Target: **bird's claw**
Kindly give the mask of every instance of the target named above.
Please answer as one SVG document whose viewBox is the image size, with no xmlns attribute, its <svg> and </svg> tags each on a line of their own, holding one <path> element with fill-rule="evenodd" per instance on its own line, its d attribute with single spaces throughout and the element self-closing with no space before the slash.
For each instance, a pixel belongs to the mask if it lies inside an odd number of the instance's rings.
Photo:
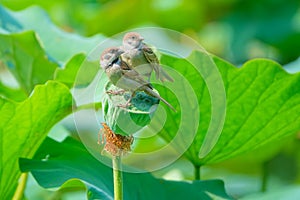
<svg viewBox="0 0 300 200">
<path fill-rule="evenodd" d="M 125 90 L 113 91 L 115 90 L 110 90 L 105 92 L 108 94 L 115 95 L 123 95 L 125 92 Z"/>
<path fill-rule="evenodd" d="M 118 107 L 125 108 L 127 108 L 132 104 L 128 102 L 124 104 L 119 104 Z"/>
<path fill-rule="evenodd" d="M 129 107 L 131 104 L 130 102 L 132 98 L 130 98 L 130 100 L 129 98 L 125 104 L 119 104 L 118 107 L 125 108 Z"/>
</svg>

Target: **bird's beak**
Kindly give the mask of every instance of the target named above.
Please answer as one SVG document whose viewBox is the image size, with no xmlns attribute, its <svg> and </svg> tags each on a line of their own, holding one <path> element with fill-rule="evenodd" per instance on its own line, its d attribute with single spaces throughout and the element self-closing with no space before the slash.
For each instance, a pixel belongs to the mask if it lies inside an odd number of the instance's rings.
<svg viewBox="0 0 300 200">
<path fill-rule="evenodd" d="M 140 41 L 143 41 L 145 39 L 142 37 L 140 37 Z"/>
</svg>

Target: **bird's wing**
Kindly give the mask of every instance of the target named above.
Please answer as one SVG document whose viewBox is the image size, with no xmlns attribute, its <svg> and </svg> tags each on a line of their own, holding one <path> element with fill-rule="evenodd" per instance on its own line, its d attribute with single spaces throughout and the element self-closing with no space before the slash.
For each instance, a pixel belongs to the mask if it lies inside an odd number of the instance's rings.
<svg viewBox="0 0 300 200">
<path fill-rule="evenodd" d="M 127 77 L 128 78 L 135 80 L 141 84 L 144 85 L 148 85 L 152 88 L 151 84 L 144 79 L 135 69 L 130 68 L 128 64 L 122 60 L 121 61 L 120 65 L 121 67 L 123 76 Z"/>
<path fill-rule="evenodd" d="M 131 68 L 129 64 L 128 66 L 128 63 L 122 59 L 122 56 L 120 59 L 121 63 L 120 64 L 122 70 L 133 70 L 132 66 Z"/>
<path fill-rule="evenodd" d="M 159 62 L 159 61 L 157 57 L 153 51 L 148 45 L 144 44 L 142 48 L 142 51 L 145 57 L 149 63 L 150 63 L 156 74 L 156 78 L 159 79 L 160 77 L 160 72 L 159 67 L 160 69 Z"/>
<path fill-rule="evenodd" d="M 159 61 L 157 57 L 153 51 L 148 45 L 144 44 L 142 48 L 142 51 L 146 58 L 149 63 L 150 63 L 154 70 L 156 75 L 156 79 L 158 79 L 162 81 L 163 82 L 167 80 L 171 82 L 175 81 L 173 79 L 173 78 L 168 75 L 162 68 L 159 64 Z"/>
<path fill-rule="evenodd" d="M 139 73 L 134 70 L 122 70 L 123 74 L 124 77 L 130 79 L 131 79 L 137 82 L 141 85 L 143 86 L 147 86 L 151 88 L 151 89 L 153 88 L 151 84 L 144 79 Z"/>
</svg>

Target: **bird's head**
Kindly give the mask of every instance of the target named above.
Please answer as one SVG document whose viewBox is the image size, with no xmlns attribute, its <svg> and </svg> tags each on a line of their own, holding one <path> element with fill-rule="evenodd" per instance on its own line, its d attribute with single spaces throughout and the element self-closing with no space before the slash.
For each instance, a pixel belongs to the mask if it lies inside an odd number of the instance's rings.
<svg viewBox="0 0 300 200">
<path fill-rule="evenodd" d="M 111 64 L 115 62 L 124 51 L 122 50 L 118 47 L 112 47 L 105 49 L 102 53 L 100 57 L 100 65 L 104 70 L 108 68 Z"/>
<path fill-rule="evenodd" d="M 128 50 L 138 48 L 140 47 L 144 39 L 139 33 L 134 32 L 130 32 L 126 34 L 125 35 L 123 39 L 123 45 L 127 51 Z"/>
</svg>

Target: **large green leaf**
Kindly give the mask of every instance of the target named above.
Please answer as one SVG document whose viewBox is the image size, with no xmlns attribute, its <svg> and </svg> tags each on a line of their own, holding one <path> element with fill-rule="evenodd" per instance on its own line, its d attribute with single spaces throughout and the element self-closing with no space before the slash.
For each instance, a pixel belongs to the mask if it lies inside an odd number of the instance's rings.
<svg viewBox="0 0 300 200">
<path fill-rule="evenodd" d="M 7 86 L 3 83 L 0 80 L 0 95 L 9 99 L 14 99 L 16 101 L 21 101 L 26 99 L 27 98 L 27 94 L 21 89 L 12 88 Z"/>
<path fill-rule="evenodd" d="M 66 63 L 66 65 L 62 68 L 57 68 L 54 75 L 54 79 L 65 84 L 69 87 L 85 87 L 92 82 L 99 70 L 99 62 L 97 61 L 91 61 L 87 59 L 85 58 L 87 58 L 84 54 L 80 53 L 75 55 Z"/>
<path fill-rule="evenodd" d="M 38 35 L 41 40 L 44 47 L 47 53 L 53 58 L 58 61 L 66 62 L 68 60 L 75 54 L 82 53 L 87 53 L 93 49 L 98 44 L 106 38 L 100 35 L 96 35 L 90 38 L 82 37 L 78 35 L 66 32 L 56 27 L 51 21 L 46 13 L 40 7 L 34 6 L 18 12 L 13 12 L 8 10 L 1 6 L 0 7 L 0 27 L 7 32 L 12 33 L 28 30 L 34 30 Z"/>
<path fill-rule="evenodd" d="M 78 71 L 85 58 L 85 55 L 83 54 L 78 54 L 73 57 L 72 57 L 70 61 L 69 60 L 64 68 L 57 68 L 54 75 L 54 79 L 63 83 L 69 87 L 71 88 L 74 85 L 77 74 Z M 96 74 L 96 72 L 93 73 Z M 78 80 L 77 81 L 78 83 Z"/>
<path fill-rule="evenodd" d="M 90 188 L 89 193 L 89 199 L 113 199 L 112 169 L 103 164 L 92 156 L 84 147 L 81 143 L 70 138 L 66 139 L 64 142 L 60 143 L 48 138 L 43 144 L 33 160 L 23 159 L 20 160 L 21 171 L 31 171 L 34 176 L 40 185 L 47 188 L 58 187 L 62 185 L 66 181 L 72 178 L 77 178 L 87 183 Z M 188 197 L 190 199 L 214 199 L 211 197 L 218 197 L 221 199 L 231 199 L 225 192 L 223 182 L 219 180 L 184 182 L 168 181 L 154 178 L 150 173 L 138 174 L 124 173 L 124 199 L 158 199 L 176 199 L 180 200 Z"/>
<path fill-rule="evenodd" d="M 12 34 L 8 35 L 4 34 L 0 34 L 0 60 L 2 60 L 17 80 L 23 90 L 28 94 L 31 92 L 36 84 L 42 84 L 53 77 L 53 74 L 57 66 L 57 64 L 49 60 L 44 51 L 40 45 L 38 40 L 34 32 L 30 31 L 24 33 Z"/>
<path fill-rule="evenodd" d="M 50 81 L 43 85 L 37 86 L 31 96 L 21 103 L 17 103 L 1 98 L 0 99 L 0 114 L 1 118 L 0 123 L 0 157 L 1 155 L 0 164 L 0 196 L 4 199 L 11 199 L 11 197 L 17 184 L 18 179 L 21 173 L 18 168 L 18 157 L 32 157 L 46 136 L 51 127 L 67 115 L 72 112 L 72 97 L 67 87 L 60 83 Z"/>
<path fill-rule="evenodd" d="M 14 59 L 19 52 L 20 49 L 25 47 L 29 49 L 33 48 L 38 50 L 42 48 L 45 55 L 39 59 L 46 59 L 50 62 L 54 62 L 65 67 L 57 68 L 54 77 L 57 80 L 66 84 L 70 87 L 74 85 L 75 78 L 77 77 L 76 84 L 81 86 L 90 83 L 97 73 L 99 66 L 98 62 L 91 61 L 96 58 L 86 59 L 85 55 L 93 49 L 105 39 L 102 35 L 96 35 L 91 38 L 87 38 L 66 32 L 56 27 L 50 20 L 46 13 L 40 7 L 31 7 L 23 11 L 15 12 L 10 11 L 0 6 L 0 33 L 2 29 L 7 38 L 17 33 L 28 30 L 33 30 L 37 36 L 39 45 L 36 41 L 29 41 L 21 47 L 16 46 L 17 49 L 15 50 L 14 55 L 7 59 L 8 64 L 14 63 L 13 57 Z M 45 76 L 49 74 L 49 79 L 53 79 L 53 68 L 51 68 L 51 73 L 45 73 L 46 68 L 50 70 L 49 66 L 45 65 L 41 65 L 37 71 Z M 26 67 L 25 69 L 21 68 L 16 70 L 19 74 L 23 70 L 27 69 L 27 60 L 21 60 L 17 63 L 22 64 L 22 67 Z M 84 75 L 77 76 L 77 73 L 81 66 L 84 66 Z M 6 46 L 1 46 L 7 55 Z M 36 80 L 36 77 L 31 77 L 32 80 Z M 11 40 L 15 41 L 15 37 Z"/>
<path fill-rule="evenodd" d="M 259 59 L 248 62 L 240 69 L 235 68 L 237 67 L 224 68 L 224 61 L 216 58 L 215 61 L 222 75 L 226 87 L 227 99 L 227 106 L 226 121 L 219 141 L 214 149 L 205 160 L 211 162 L 227 159 L 235 155 L 250 151 L 270 142 L 277 142 L 286 137 L 297 133 L 300 129 L 299 118 L 300 120 L 300 74 L 291 75 L 286 73 L 279 64 L 269 60 Z"/>
<path fill-rule="evenodd" d="M 211 104 L 211 99 L 210 94 L 201 75 L 194 69 L 189 62 L 182 59 L 164 55 L 161 61 L 182 74 L 187 78 L 192 86 L 197 97 L 200 109 L 199 127 L 195 138 L 185 155 L 196 165 L 200 165 L 222 161 L 243 153 L 249 152 L 268 143 L 278 141 L 283 138 L 294 134 L 300 130 L 300 125 L 299 121 L 300 117 L 300 73 L 291 75 L 286 73 L 278 64 L 270 60 L 258 59 L 248 62 L 239 69 L 224 61 L 218 58 L 214 57 L 214 61 L 222 77 L 226 93 L 227 102 L 225 123 L 219 138 L 216 144 L 208 155 L 200 155 L 200 149 L 202 145 L 211 121 L 212 111 L 215 105 Z M 160 135 L 168 141 L 170 141 L 175 137 L 176 131 L 180 125 L 181 113 L 173 113 L 167 110 L 172 119 L 166 122 L 165 126 Z M 200 52 L 195 52 L 189 57 L 189 61 L 200 64 L 205 55 Z M 158 89 L 163 97 L 170 97 L 172 94 L 166 90 Z M 176 98 L 167 98 L 171 104 L 176 105 Z M 190 114 L 195 115 L 194 108 L 190 104 Z M 181 80 L 177 80 L 177 85 L 181 85 Z M 191 134 L 187 132 L 187 138 Z M 211 123 L 220 123 L 215 121 Z"/>
</svg>

